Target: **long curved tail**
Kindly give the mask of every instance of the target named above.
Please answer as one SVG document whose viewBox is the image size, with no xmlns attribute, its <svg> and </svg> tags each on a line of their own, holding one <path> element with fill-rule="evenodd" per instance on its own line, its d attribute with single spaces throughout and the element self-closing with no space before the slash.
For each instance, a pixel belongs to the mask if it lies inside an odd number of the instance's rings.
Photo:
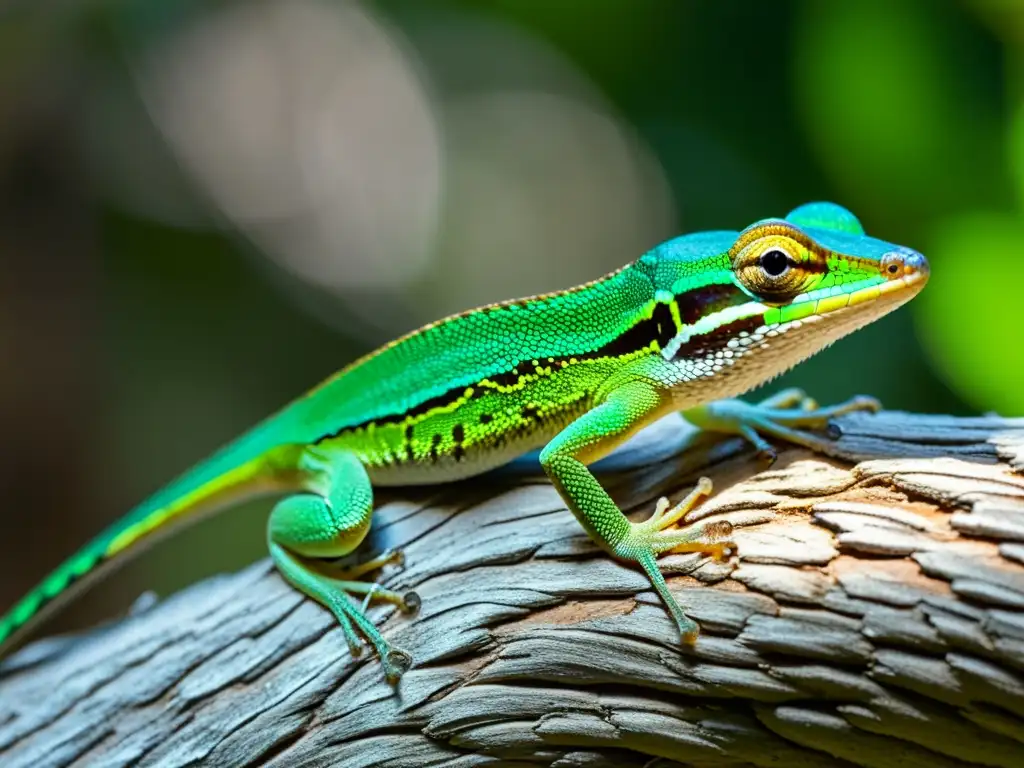
<svg viewBox="0 0 1024 768">
<path fill-rule="evenodd" d="M 66 600 L 96 582 L 102 574 L 110 570 L 106 566 L 125 562 L 178 524 L 197 519 L 203 515 L 241 498 L 273 491 L 282 486 L 282 449 L 261 452 L 240 450 L 240 446 L 229 446 L 183 476 L 120 519 L 59 566 L 11 608 L 0 620 L 0 657 L 6 656 L 20 644 L 31 629 Z"/>
</svg>

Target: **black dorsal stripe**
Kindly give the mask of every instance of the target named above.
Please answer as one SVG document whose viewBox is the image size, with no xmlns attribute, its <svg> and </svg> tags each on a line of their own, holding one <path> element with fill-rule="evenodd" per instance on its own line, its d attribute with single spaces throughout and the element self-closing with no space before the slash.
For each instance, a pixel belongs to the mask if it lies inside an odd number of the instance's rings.
<svg viewBox="0 0 1024 768">
<path fill-rule="evenodd" d="M 364 427 L 371 423 L 380 425 L 389 424 L 400 424 L 408 418 L 424 414 L 436 408 L 443 407 L 450 404 L 464 395 L 467 387 L 463 386 L 453 388 L 441 394 L 428 399 L 420 403 L 403 413 L 384 416 L 343 428 L 337 432 L 320 438 L 318 442 L 348 431 L 353 431 Z"/>
<path fill-rule="evenodd" d="M 655 341 L 660 349 L 665 347 L 678 332 L 672 314 L 671 308 L 667 303 L 657 302 L 654 307 L 651 317 L 640 320 L 620 335 L 595 350 L 574 355 L 545 359 L 545 363 L 556 369 L 560 368 L 571 359 L 586 360 L 629 355 L 649 347 Z M 436 409 L 451 405 L 465 395 L 467 389 L 473 389 L 473 396 L 484 394 L 488 390 L 478 385 L 461 385 L 426 400 L 401 413 L 387 415 L 349 426 L 320 438 L 318 442 L 333 438 L 345 433 L 365 428 L 371 423 L 378 425 L 398 424 Z M 500 386 L 514 386 L 519 380 L 520 376 L 535 373 L 537 368 L 530 359 L 515 364 L 514 369 L 485 377 L 487 381 Z"/>
</svg>

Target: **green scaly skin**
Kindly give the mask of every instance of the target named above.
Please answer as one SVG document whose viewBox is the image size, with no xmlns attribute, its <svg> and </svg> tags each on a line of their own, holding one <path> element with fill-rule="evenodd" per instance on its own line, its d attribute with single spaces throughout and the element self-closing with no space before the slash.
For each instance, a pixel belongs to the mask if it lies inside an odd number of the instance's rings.
<svg viewBox="0 0 1024 768">
<path fill-rule="evenodd" d="M 266 534 L 271 555 L 284 579 L 334 612 L 353 653 L 367 640 L 376 649 L 389 680 L 396 680 L 412 662 L 408 654 L 389 645 L 358 605 L 367 596 L 414 610 L 419 598 L 382 589 L 359 577 L 396 556 L 392 553 L 342 573 L 322 561 L 351 553 L 366 536 L 373 510 L 372 487 L 446 482 L 482 473 L 542 445 L 541 464 L 567 505 L 591 537 L 612 555 L 642 566 L 687 641 L 695 639 L 698 626 L 678 607 L 655 561 L 667 551 L 696 551 L 722 558 L 732 550 L 727 523 L 674 526 L 711 489 L 707 480 L 672 510 L 662 499 L 649 521 L 630 523 L 587 468 L 645 425 L 674 410 L 704 429 L 742 434 L 764 453 L 772 451 L 762 434 L 821 449 L 822 440 L 801 427 L 820 427 L 833 415 L 878 405 L 865 397 L 823 410 L 789 392 L 755 406 L 729 399 L 773 377 L 822 348 L 911 299 L 927 282 L 927 262 L 913 250 L 868 237 L 853 214 L 828 202 L 799 207 L 784 219 L 765 219 L 740 232 L 718 231 L 687 235 L 662 244 L 615 273 L 570 290 L 487 306 L 430 324 L 362 358 L 289 405 L 142 504 L 63 564 L 0 619 L 0 652 L 7 652 L 54 601 L 170 526 L 238 498 L 264 492 L 290 492 L 272 509 Z"/>
</svg>

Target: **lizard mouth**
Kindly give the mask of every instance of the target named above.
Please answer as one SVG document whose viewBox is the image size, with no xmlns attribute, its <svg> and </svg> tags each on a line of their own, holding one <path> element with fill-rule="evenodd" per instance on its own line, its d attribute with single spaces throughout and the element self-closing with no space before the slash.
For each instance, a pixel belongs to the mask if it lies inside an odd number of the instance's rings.
<svg viewBox="0 0 1024 768">
<path fill-rule="evenodd" d="M 816 290 L 798 297 L 788 304 L 770 309 L 764 313 L 764 326 L 789 326 L 795 321 L 833 320 L 833 316 L 845 316 L 857 327 L 885 314 L 913 298 L 924 286 L 930 274 L 928 262 L 922 254 L 908 249 L 902 248 L 885 253 L 880 260 L 869 262 L 876 276 L 843 286 Z M 858 264 L 863 269 L 867 264 Z"/>
<path fill-rule="evenodd" d="M 923 255 L 908 248 L 886 253 L 877 265 L 882 281 L 875 280 L 861 287 L 851 286 L 852 290 L 839 295 L 816 298 L 813 312 L 797 319 L 788 320 L 784 316 L 774 323 L 767 320 L 756 332 L 771 340 L 771 345 L 778 356 L 780 373 L 821 349 L 905 304 L 920 292 L 928 280 L 930 272 L 928 263 Z"/>
<path fill-rule="evenodd" d="M 806 299 L 813 302 L 813 311 L 809 313 L 806 320 L 829 326 L 835 326 L 835 330 L 829 329 L 825 334 L 827 344 L 877 318 L 892 311 L 917 295 L 927 282 L 930 272 L 928 262 L 922 254 L 907 248 L 887 252 L 876 264 L 880 278 L 865 282 L 860 286 L 854 284 L 842 293 L 830 296 L 816 296 L 809 294 Z M 783 325 L 789 325 L 782 310 Z"/>
</svg>

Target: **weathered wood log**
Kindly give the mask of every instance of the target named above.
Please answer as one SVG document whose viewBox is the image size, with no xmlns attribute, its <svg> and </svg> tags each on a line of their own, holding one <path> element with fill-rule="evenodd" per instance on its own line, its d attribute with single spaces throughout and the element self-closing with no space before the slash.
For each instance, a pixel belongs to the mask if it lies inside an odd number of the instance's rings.
<svg viewBox="0 0 1024 768">
<path fill-rule="evenodd" d="M 680 455 L 604 479 L 618 501 L 642 518 L 664 491 L 677 499 L 700 473 L 713 477 L 717 491 L 699 516 L 724 516 L 737 526 L 738 556 L 721 565 L 693 555 L 671 557 L 671 587 L 704 630 L 695 647 L 685 648 L 641 572 L 610 560 L 592 546 L 548 483 L 491 476 L 471 483 L 398 496 L 381 504 L 369 547 L 404 547 L 406 564 L 383 572 L 384 585 L 420 592 L 423 609 L 413 618 L 380 606 L 371 613 L 395 643 L 413 653 L 416 663 L 395 690 L 385 684 L 376 658 L 351 659 L 335 622 L 324 610 L 285 586 L 267 562 L 198 585 L 87 636 L 36 643 L 11 660 L 0 683 L 0 764 L 7 768 L 75 765 L 474 766 L 908 766 L 1024 766 L 1024 420 L 888 414 L 843 417 L 831 460 L 786 447 L 775 465 L 762 472 L 741 441 L 697 442 Z"/>
</svg>

